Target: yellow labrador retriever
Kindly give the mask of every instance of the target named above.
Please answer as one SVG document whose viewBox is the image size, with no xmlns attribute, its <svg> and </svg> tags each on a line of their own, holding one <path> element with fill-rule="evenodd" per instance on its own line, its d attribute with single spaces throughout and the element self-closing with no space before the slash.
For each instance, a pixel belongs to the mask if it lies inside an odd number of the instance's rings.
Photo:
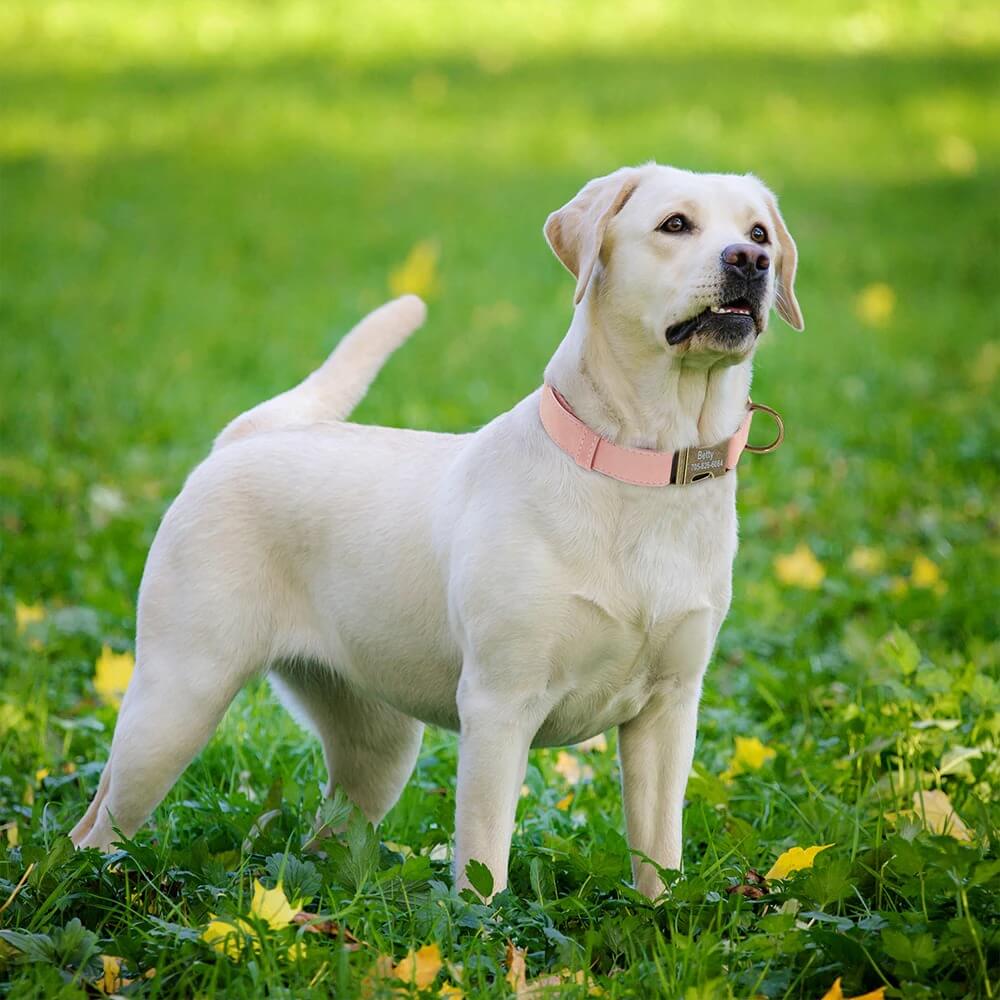
<svg viewBox="0 0 1000 1000">
<path fill-rule="evenodd" d="M 796 329 L 803 325 L 793 288 L 797 251 L 769 190 L 753 176 L 698 174 L 649 163 L 593 180 L 545 223 L 546 239 L 576 280 L 574 316 L 538 390 L 474 434 L 450 435 L 344 423 L 390 352 L 424 321 L 424 305 L 412 295 L 389 303 L 367 317 L 305 383 L 235 419 L 166 513 L 149 555 L 138 601 L 137 660 L 96 797 L 71 835 L 79 846 L 109 847 L 117 829 L 133 835 L 207 740 L 236 693 L 252 677 L 268 669 L 283 700 L 322 740 L 331 791 L 338 784 L 374 822 L 392 807 L 415 765 L 424 723 L 460 731 L 454 872 L 461 887 L 470 858 L 486 863 L 498 890 L 506 884 L 514 815 L 530 747 L 575 743 L 617 725 L 629 839 L 633 848 L 667 869 L 681 865 L 681 807 L 693 752 L 702 679 L 728 606 L 737 540 L 734 463 L 745 441 L 752 358 L 772 306 Z M 653 897 L 663 888 L 654 866 L 635 862 L 636 887 Z"/>
</svg>

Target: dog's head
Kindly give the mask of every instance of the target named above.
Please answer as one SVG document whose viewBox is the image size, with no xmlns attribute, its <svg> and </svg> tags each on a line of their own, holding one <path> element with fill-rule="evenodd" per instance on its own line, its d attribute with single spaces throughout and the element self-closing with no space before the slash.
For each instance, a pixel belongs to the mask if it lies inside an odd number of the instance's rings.
<svg viewBox="0 0 1000 1000">
<path fill-rule="evenodd" d="M 588 183 L 572 201 L 548 217 L 544 234 L 557 257 L 577 279 L 575 298 L 577 305 L 590 293 L 605 316 L 618 325 L 641 329 L 651 344 L 674 353 L 738 361 L 750 355 L 773 307 L 794 329 L 804 328 L 793 285 L 797 259 L 796 246 L 780 214 L 774 195 L 753 175 L 700 174 L 651 164 L 637 168 L 625 168 Z"/>
</svg>

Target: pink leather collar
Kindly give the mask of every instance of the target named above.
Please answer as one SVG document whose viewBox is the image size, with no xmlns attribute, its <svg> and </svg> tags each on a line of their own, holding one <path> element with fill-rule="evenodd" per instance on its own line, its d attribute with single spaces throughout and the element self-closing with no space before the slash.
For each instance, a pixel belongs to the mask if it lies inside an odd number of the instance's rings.
<svg viewBox="0 0 1000 1000">
<path fill-rule="evenodd" d="M 540 398 L 540 418 L 548 436 L 579 465 L 626 483 L 649 486 L 661 486 L 690 483 L 723 475 L 736 466 L 747 444 L 754 407 L 750 404 L 741 426 L 731 438 L 713 447 L 685 449 L 675 452 L 622 447 L 599 435 L 579 419 L 562 396 L 552 386 L 543 385 Z M 780 443 L 780 435 L 774 446 Z"/>
</svg>

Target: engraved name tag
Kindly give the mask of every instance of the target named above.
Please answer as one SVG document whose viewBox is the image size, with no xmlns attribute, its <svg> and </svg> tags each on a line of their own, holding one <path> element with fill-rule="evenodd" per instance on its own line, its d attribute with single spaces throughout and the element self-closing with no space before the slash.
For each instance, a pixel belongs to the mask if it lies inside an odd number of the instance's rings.
<svg viewBox="0 0 1000 1000">
<path fill-rule="evenodd" d="M 703 479 L 716 477 L 726 472 L 726 459 L 728 451 L 728 442 L 709 448 L 701 447 L 684 449 L 678 456 L 678 467 L 675 481 L 680 484 L 687 484 Z"/>
</svg>

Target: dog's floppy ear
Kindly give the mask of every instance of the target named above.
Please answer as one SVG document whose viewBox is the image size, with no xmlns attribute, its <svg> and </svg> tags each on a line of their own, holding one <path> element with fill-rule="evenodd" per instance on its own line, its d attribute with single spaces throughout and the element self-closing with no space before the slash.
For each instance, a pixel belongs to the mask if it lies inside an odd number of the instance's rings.
<svg viewBox="0 0 1000 1000">
<path fill-rule="evenodd" d="M 777 295 L 776 308 L 779 316 L 794 329 L 800 331 L 804 329 L 804 320 L 794 292 L 794 281 L 797 265 L 797 248 L 779 210 L 775 195 L 758 179 L 774 224 L 780 253 L 776 271 L 777 283 Z"/>
<path fill-rule="evenodd" d="M 601 250 L 608 224 L 624 206 L 635 190 L 639 179 L 639 171 L 634 168 L 622 168 L 612 174 L 590 181 L 571 201 L 548 217 L 544 227 L 544 234 L 555 255 L 577 279 L 574 301 L 578 305 L 585 293 Z"/>
</svg>

